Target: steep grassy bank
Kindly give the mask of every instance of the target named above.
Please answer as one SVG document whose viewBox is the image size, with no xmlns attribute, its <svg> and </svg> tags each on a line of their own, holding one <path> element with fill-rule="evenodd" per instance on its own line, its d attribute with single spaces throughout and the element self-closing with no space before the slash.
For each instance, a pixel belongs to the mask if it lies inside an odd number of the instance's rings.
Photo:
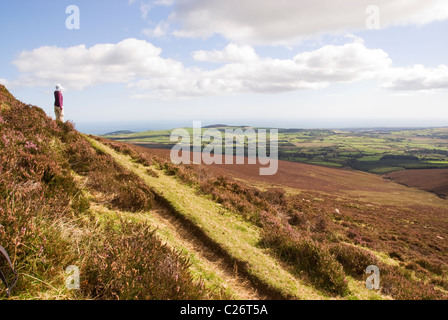
<svg viewBox="0 0 448 320">
<path fill-rule="evenodd" d="M 145 183 L 137 176 L 117 165 L 110 156 L 103 154 L 92 148 L 70 123 L 55 123 L 38 107 L 26 105 L 16 100 L 4 87 L 0 87 L 0 243 L 9 253 L 19 277 L 18 285 L 13 289 L 11 299 L 208 299 L 218 297 L 214 292 L 204 289 L 202 283 L 193 279 L 189 270 L 190 262 L 176 250 L 166 247 L 154 233 L 147 222 L 126 221 L 125 212 L 137 212 L 150 209 L 153 203 L 153 195 Z M 70 265 L 76 265 L 81 271 L 81 291 L 70 291 L 65 287 L 65 269 Z M 99 220 L 94 203 L 103 205 L 118 212 L 118 218 L 104 215 Z M 0 267 L 12 277 L 5 260 L 0 256 Z M 5 298 L 5 289 L 1 286 L 0 297 Z"/>
</svg>

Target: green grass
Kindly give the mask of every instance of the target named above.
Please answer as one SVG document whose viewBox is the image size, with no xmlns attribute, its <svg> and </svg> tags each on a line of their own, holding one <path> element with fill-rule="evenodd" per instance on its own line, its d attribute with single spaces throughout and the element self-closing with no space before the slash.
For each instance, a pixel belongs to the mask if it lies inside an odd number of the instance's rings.
<svg viewBox="0 0 448 320">
<path fill-rule="evenodd" d="M 310 161 L 307 163 L 313 164 L 325 166 L 332 167 L 342 167 L 342 164 L 338 163 L 331 162 L 325 161 Z"/>
<path fill-rule="evenodd" d="M 148 223 L 155 228 L 158 238 L 173 250 L 180 252 L 189 259 L 190 263 L 189 271 L 195 281 L 203 281 L 206 288 L 211 291 L 222 292 L 219 294 L 228 299 L 242 299 L 238 292 L 233 288 L 224 280 L 216 269 L 205 259 L 200 256 L 194 247 L 187 245 L 174 229 L 166 224 L 150 211 L 146 212 L 140 212 L 136 213 L 111 210 L 101 205 L 94 205 L 92 208 L 96 217 L 105 223 L 110 220 L 119 221 L 120 217 L 125 215 L 128 220 L 137 223 Z"/>
<path fill-rule="evenodd" d="M 402 171 L 406 169 L 402 167 L 378 167 L 380 168 L 375 168 L 371 170 L 370 171 L 370 172 L 378 174 L 384 174 L 398 171 Z"/>
<path fill-rule="evenodd" d="M 427 161 L 428 163 L 433 164 L 439 164 L 448 165 L 448 161 Z"/>
</svg>

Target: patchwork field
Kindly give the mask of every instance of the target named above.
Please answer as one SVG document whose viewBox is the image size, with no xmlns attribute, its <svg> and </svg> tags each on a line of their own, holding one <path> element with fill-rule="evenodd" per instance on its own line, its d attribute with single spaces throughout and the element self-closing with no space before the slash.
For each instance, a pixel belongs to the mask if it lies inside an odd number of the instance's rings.
<svg viewBox="0 0 448 320">
<path fill-rule="evenodd" d="M 350 130 L 317 130 L 279 129 L 278 153 L 280 159 L 295 162 L 307 163 L 333 167 L 347 167 L 363 171 L 380 174 L 409 169 L 425 169 L 448 168 L 448 147 L 446 143 L 448 136 L 448 128 L 434 128 L 430 129 L 380 129 L 370 130 L 366 129 Z M 172 130 L 164 130 L 162 131 L 150 131 L 139 133 L 126 134 L 118 133 L 106 135 L 106 138 L 140 145 L 151 148 L 171 148 L 175 143 L 169 140 Z M 219 130 L 224 137 L 225 130 L 234 130 L 241 129 L 243 133 L 248 127 L 213 126 L 213 129 Z M 192 136 L 193 128 L 185 128 Z M 203 127 L 202 132 L 208 129 Z M 261 128 L 253 128 L 257 130 Z"/>
</svg>

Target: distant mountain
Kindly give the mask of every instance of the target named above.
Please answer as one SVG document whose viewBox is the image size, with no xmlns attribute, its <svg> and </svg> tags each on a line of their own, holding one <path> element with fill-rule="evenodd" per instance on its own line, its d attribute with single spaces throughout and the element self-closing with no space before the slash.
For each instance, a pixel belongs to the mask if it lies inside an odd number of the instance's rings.
<svg viewBox="0 0 448 320">
<path fill-rule="evenodd" d="M 203 127 L 207 129 L 214 128 L 218 128 L 229 127 L 228 125 L 220 124 L 216 124 L 214 125 L 205 126 Z"/>
<path fill-rule="evenodd" d="M 117 131 L 104 134 L 104 136 L 111 136 L 127 134 L 132 134 L 137 132 L 126 130 L 120 130 L 122 131 Z"/>
<path fill-rule="evenodd" d="M 251 126 L 232 126 L 221 124 L 216 124 L 214 125 L 204 126 L 203 128 L 207 129 L 218 128 L 222 128 L 237 127 L 246 128 Z"/>
</svg>

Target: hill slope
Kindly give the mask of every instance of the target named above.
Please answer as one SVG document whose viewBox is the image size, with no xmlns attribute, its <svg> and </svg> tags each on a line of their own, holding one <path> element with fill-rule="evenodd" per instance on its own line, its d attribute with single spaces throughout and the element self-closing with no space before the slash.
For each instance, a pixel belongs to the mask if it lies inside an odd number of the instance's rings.
<svg viewBox="0 0 448 320">
<path fill-rule="evenodd" d="M 448 169 L 421 169 L 419 170 L 409 170 L 397 172 L 392 173 L 385 175 L 385 177 L 397 182 L 405 185 L 418 188 L 435 193 L 441 197 L 448 198 Z"/>
<path fill-rule="evenodd" d="M 331 296 L 337 292 L 364 298 L 366 294 L 358 291 L 362 286 L 362 275 L 366 265 L 373 264 L 382 265 L 383 276 L 389 284 L 384 289 L 385 297 L 416 299 L 444 297 L 446 284 L 443 279 L 447 265 L 446 246 L 447 218 L 446 202 L 429 193 L 412 189 L 386 181 L 374 175 L 352 171 L 331 169 L 306 165 L 315 171 L 307 178 L 312 181 L 313 176 L 328 179 L 342 175 L 348 177 L 341 182 L 356 181 L 360 176 L 367 194 L 370 186 L 374 186 L 377 193 L 368 197 L 354 193 L 344 193 L 344 184 L 335 184 L 335 189 L 324 192 L 314 190 L 305 179 L 300 180 L 300 188 L 283 185 L 285 190 L 281 189 L 281 180 L 268 183 L 256 174 L 250 175 L 244 166 L 175 166 L 170 163 L 166 150 L 151 150 L 97 138 L 101 142 L 126 155 L 133 154 L 133 158 L 142 163 L 149 157 L 153 162 L 149 172 L 156 170 L 159 177 L 162 171 L 165 175 L 174 176 L 179 183 L 189 185 L 199 195 L 209 197 L 222 206 L 261 228 L 261 243 L 269 252 L 292 268 L 293 274 L 319 288 Z M 338 274 L 341 266 L 343 270 L 340 276 L 348 282 L 349 288 L 337 279 L 327 278 L 323 283 L 315 280 L 324 278 L 331 274 Z M 185 192 L 179 192 L 177 197 L 172 195 L 170 202 L 177 206 Z M 175 192 L 173 185 L 167 184 L 167 193 Z M 223 177 L 223 172 L 228 177 L 232 175 L 236 180 Z M 407 197 L 414 197 L 413 201 L 406 201 Z M 432 284 L 437 284 L 437 291 Z M 295 181 L 291 177 L 288 182 Z"/>
<path fill-rule="evenodd" d="M 291 170 L 285 166 L 277 181 L 261 180 L 238 167 L 174 166 L 165 153 L 79 134 L 70 123 L 55 123 L 41 109 L 16 101 L 4 87 L 0 87 L 0 242 L 10 254 L 19 275 L 19 282 L 12 292 L 12 299 L 271 299 L 446 299 L 447 248 L 445 242 L 448 222 L 445 203 L 422 203 L 405 207 L 398 203 L 384 203 L 354 195 L 363 187 L 366 194 L 381 185 L 368 175 L 342 171 L 306 171 L 293 179 L 298 186 L 282 180 Z M 372 264 L 380 266 L 383 286 L 379 292 L 365 289 L 365 268 Z M 78 266 L 81 276 L 80 290 L 67 290 L 65 269 L 70 265 Z M 390 189 L 376 191 L 386 194 L 395 189 L 408 195 L 406 187 L 390 183 Z M 342 187 L 346 181 L 359 181 L 353 188 Z M 0 268 L 7 271 L 8 267 L 0 258 Z"/>
<path fill-rule="evenodd" d="M 284 188 L 293 193 L 298 193 L 304 191 L 314 192 L 372 202 L 382 205 L 426 205 L 431 207 L 448 209 L 448 202 L 433 194 L 417 189 L 404 186 L 377 175 L 345 168 L 334 168 L 302 163 L 284 161 L 280 160 L 277 174 L 270 176 L 259 176 L 260 164 L 250 165 L 245 160 L 245 164 L 237 165 L 215 164 L 207 166 L 208 170 L 216 174 L 234 178 L 262 188 L 271 188 L 275 187 Z M 429 169 L 427 170 L 412 170 L 408 172 L 414 174 L 421 173 L 408 185 L 421 187 L 416 181 L 418 177 L 427 176 L 426 180 L 430 180 L 431 175 L 438 176 L 436 180 L 440 180 L 440 191 L 447 186 L 440 178 L 439 173 L 444 177 L 445 169 Z M 139 149 L 146 153 L 168 159 L 170 155 L 170 150 L 160 149 Z M 407 176 L 408 171 L 385 175 L 393 177 Z M 406 179 L 397 179 L 397 181 L 406 184 Z"/>
<path fill-rule="evenodd" d="M 160 238 L 153 233 L 154 228 L 147 219 L 136 219 L 132 215 L 151 211 L 157 204 L 149 187 L 139 177 L 120 166 L 109 156 L 95 149 L 68 123 L 55 123 L 41 109 L 18 102 L 2 85 L 0 91 L 0 242 L 10 255 L 19 278 L 16 286 L 12 291 L 11 299 L 217 299 L 234 294 L 218 284 L 215 288 L 204 288 L 204 283 L 190 271 L 190 261 L 176 248 L 166 247 Z M 65 269 L 72 264 L 80 269 L 80 290 L 67 290 Z M 14 275 L 1 255 L 0 268 L 7 276 L 9 284 L 13 282 Z M 0 289 L 0 298 L 7 297 L 3 285 Z"/>
</svg>

